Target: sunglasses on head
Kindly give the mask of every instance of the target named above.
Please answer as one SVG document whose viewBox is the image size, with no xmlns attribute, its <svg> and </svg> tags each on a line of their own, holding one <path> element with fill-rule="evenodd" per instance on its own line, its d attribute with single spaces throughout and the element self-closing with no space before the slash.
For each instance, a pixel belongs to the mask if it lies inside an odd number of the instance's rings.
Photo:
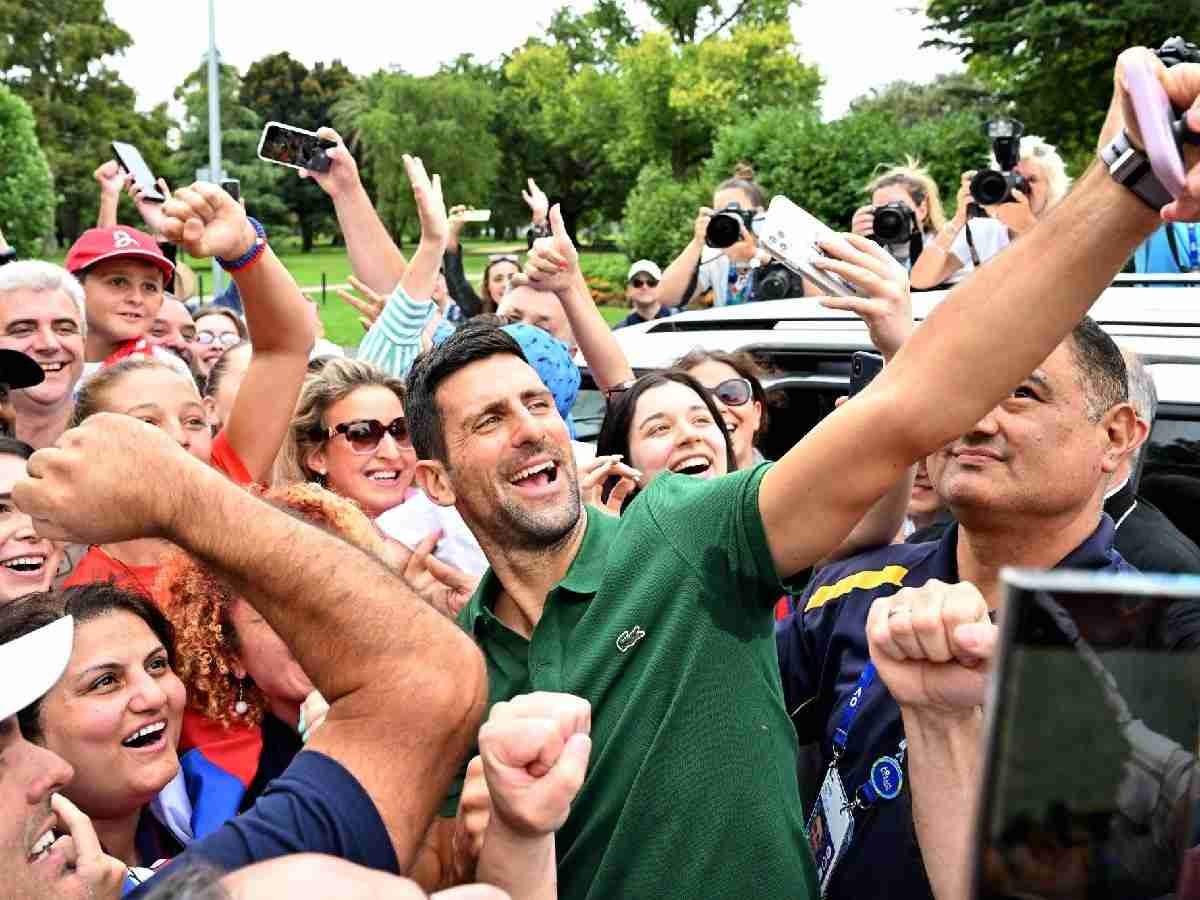
<svg viewBox="0 0 1200 900">
<path fill-rule="evenodd" d="M 510 262 L 516 264 L 519 262 L 518 256 L 513 254 L 493 254 L 488 256 L 489 263 L 504 262 Z"/>
<path fill-rule="evenodd" d="M 656 287 L 660 283 L 656 280 L 648 277 L 644 279 L 635 278 L 630 281 L 630 285 L 635 288 Z"/>
<path fill-rule="evenodd" d="M 228 349 L 241 341 L 240 336 L 235 333 L 218 333 L 207 331 L 199 331 L 196 335 L 195 341 L 203 345 L 218 344 Z"/>
<path fill-rule="evenodd" d="M 375 453 L 385 433 L 389 434 L 401 448 L 411 448 L 411 438 L 404 417 L 398 417 L 386 425 L 374 419 L 353 420 L 329 428 L 327 435 L 330 439 L 339 434 L 344 435 L 353 453 L 363 455 Z"/>
<path fill-rule="evenodd" d="M 740 406 L 746 404 L 753 396 L 752 386 L 749 379 L 739 377 L 724 381 L 709 389 L 711 394 L 719 401 L 727 406 Z"/>
</svg>

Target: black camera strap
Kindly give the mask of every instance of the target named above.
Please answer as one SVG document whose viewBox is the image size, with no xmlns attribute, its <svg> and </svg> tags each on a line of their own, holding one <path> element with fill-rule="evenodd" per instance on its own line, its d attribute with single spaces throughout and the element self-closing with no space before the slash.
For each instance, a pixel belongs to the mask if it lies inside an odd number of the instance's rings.
<svg viewBox="0 0 1200 900">
<path fill-rule="evenodd" d="M 1183 264 L 1179 252 L 1173 224 L 1167 223 L 1165 227 L 1169 249 L 1179 272 L 1186 272 L 1190 271 L 1190 267 Z"/>
<path fill-rule="evenodd" d="M 974 242 L 970 226 L 969 221 L 964 224 L 964 229 L 972 263 L 976 269 L 981 265 L 979 256 Z"/>
</svg>

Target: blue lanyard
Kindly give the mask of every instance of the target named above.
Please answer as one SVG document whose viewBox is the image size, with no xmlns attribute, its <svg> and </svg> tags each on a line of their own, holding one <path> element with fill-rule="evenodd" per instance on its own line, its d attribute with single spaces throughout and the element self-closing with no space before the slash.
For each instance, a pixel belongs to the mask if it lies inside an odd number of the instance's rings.
<svg viewBox="0 0 1200 900">
<path fill-rule="evenodd" d="M 1189 263 L 1191 272 L 1200 271 L 1200 243 L 1197 236 L 1197 226 L 1193 223 L 1186 226 L 1188 233 Z"/>
<path fill-rule="evenodd" d="M 902 740 L 897 756 L 882 756 L 872 764 L 867 780 L 858 788 L 851 806 L 862 808 L 882 800 L 892 800 L 899 796 L 903 782 L 903 762 L 907 742 Z M 872 662 L 868 662 L 861 673 L 849 700 L 840 717 L 832 739 L 833 749 L 832 767 L 836 767 L 845 749 L 851 729 L 861 709 L 866 692 L 875 679 L 878 671 Z"/>
</svg>

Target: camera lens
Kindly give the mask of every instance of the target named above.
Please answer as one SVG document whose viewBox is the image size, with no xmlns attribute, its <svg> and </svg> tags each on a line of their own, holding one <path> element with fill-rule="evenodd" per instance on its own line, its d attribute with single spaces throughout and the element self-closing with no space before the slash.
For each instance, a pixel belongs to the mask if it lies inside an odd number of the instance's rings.
<svg viewBox="0 0 1200 900">
<path fill-rule="evenodd" d="M 727 212 L 718 212 L 712 216 L 706 229 L 705 241 L 708 246 L 719 249 L 727 248 L 737 243 L 741 236 L 742 220 L 737 216 Z"/>
<path fill-rule="evenodd" d="M 874 211 L 873 235 L 884 243 L 893 244 L 907 242 L 911 237 L 911 229 L 908 217 L 903 210 L 881 206 Z"/>
<path fill-rule="evenodd" d="M 986 170 L 977 173 L 972 179 L 970 185 L 970 192 L 973 199 L 978 203 L 985 206 L 993 205 L 1005 202 L 1010 199 L 1009 192 L 1009 184 L 1005 174 L 994 170 Z"/>
</svg>

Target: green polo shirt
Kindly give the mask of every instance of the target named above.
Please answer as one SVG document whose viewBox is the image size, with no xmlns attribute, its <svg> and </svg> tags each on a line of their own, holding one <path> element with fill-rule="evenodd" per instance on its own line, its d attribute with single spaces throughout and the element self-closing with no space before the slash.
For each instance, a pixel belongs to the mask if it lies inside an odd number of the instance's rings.
<svg viewBox="0 0 1200 900">
<path fill-rule="evenodd" d="M 479 643 L 487 661 L 491 704 L 534 691 L 567 692 L 591 701 L 593 746 L 586 780 L 556 841 L 561 899 L 817 897 L 813 865 L 805 834 L 796 774 L 797 740 L 783 704 L 771 606 L 784 591 L 775 573 L 758 507 L 758 489 L 768 465 L 709 481 L 671 474 L 660 475 L 617 519 L 590 508 L 584 541 L 565 577 L 547 596 L 543 614 L 528 642 L 492 614 L 501 586 L 490 568 L 458 621 Z M 452 816 L 463 781 L 458 779 L 443 812 Z"/>
</svg>

